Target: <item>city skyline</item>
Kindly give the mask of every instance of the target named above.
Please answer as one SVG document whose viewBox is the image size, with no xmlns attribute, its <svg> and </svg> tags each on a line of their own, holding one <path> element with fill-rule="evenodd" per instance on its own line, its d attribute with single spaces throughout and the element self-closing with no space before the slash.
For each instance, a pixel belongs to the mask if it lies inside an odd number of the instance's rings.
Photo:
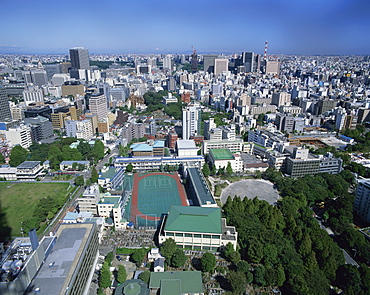
<svg viewBox="0 0 370 295">
<path fill-rule="evenodd" d="M 17 0 L 12 2 L 0 1 L 3 11 L 1 32 L 0 53 L 43 54 L 68 54 L 68 49 L 77 46 L 88 48 L 91 54 L 158 53 L 190 53 L 193 45 L 199 53 L 239 53 L 243 51 L 263 52 L 265 40 L 269 42 L 268 54 L 319 54 L 326 55 L 370 54 L 370 42 L 363 35 L 370 27 L 370 2 L 363 0 L 333 0 L 323 1 L 313 0 L 291 1 L 237 1 L 233 0 L 228 2 L 207 0 L 199 2 L 192 0 L 180 3 L 168 0 L 131 2 L 112 0 L 103 4 L 93 1 L 64 1 L 62 6 L 56 2 L 42 0 L 35 2 Z"/>
</svg>

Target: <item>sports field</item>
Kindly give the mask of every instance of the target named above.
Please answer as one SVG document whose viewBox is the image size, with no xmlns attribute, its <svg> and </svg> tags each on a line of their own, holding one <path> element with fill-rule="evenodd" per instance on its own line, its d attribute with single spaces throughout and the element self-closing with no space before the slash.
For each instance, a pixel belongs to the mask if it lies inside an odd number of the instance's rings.
<svg viewBox="0 0 370 295">
<path fill-rule="evenodd" d="M 0 238 L 4 235 L 8 228 L 11 228 L 11 236 L 20 236 L 20 230 L 22 221 L 33 217 L 33 213 L 40 199 L 46 198 L 50 196 L 55 200 L 61 199 L 65 199 L 69 185 L 68 183 L 39 183 L 41 182 L 31 183 L 1 182 L 0 186 Z"/>
<path fill-rule="evenodd" d="M 159 221 L 162 214 L 164 213 L 168 213 L 171 205 L 178 205 L 187 206 L 188 204 L 185 191 L 177 174 L 161 173 L 146 173 L 140 174 L 136 173 L 134 176 L 132 195 L 131 199 L 125 211 L 129 214 L 129 220 L 137 226 L 149 226 L 147 225 L 155 226 L 157 221 Z"/>
</svg>

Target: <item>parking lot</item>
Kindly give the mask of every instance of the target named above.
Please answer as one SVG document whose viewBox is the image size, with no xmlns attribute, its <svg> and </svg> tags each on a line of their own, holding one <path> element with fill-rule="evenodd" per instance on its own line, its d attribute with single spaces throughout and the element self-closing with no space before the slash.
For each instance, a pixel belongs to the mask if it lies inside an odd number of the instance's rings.
<svg viewBox="0 0 370 295">
<path fill-rule="evenodd" d="M 267 201 L 268 203 L 272 205 L 276 203 L 279 197 L 278 193 L 274 186 L 271 182 L 265 180 L 257 179 L 245 179 L 247 180 L 242 180 L 232 184 L 225 188 L 222 192 L 221 197 L 221 201 L 224 205 L 229 195 L 232 199 L 235 196 L 239 196 L 242 200 L 246 197 L 250 199 L 257 197 L 258 199 Z"/>
</svg>

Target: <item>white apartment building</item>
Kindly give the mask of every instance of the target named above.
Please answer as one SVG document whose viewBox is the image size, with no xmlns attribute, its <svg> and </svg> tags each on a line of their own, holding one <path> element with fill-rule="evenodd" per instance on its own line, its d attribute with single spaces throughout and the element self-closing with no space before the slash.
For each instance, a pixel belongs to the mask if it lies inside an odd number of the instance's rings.
<svg viewBox="0 0 370 295">
<path fill-rule="evenodd" d="M 97 205 L 100 200 L 100 196 L 99 185 L 97 184 L 92 184 L 86 188 L 84 192 L 77 200 L 80 212 L 91 212 L 95 215 L 98 214 Z"/>
<path fill-rule="evenodd" d="M 24 148 L 28 148 L 32 143 L 31 132 L 31 127 L 24 125 L 20 125 L 20 126 L 11 127 L 8 131 L 4 131 L 7 139 L 10 142 L 11 146 L 20 145 Z"/>
<path fill-rule="evenodd" d="M 200 106 L 197 104 L 193 104 L 195 105 L 190 105 L 185 108 L 182 113 L 183 114 L 182 127 L 182 136 L 184 140 L 188 140 L 191 136 L 194 136 L 200 133 L 201 111 Z"/>
</svg>

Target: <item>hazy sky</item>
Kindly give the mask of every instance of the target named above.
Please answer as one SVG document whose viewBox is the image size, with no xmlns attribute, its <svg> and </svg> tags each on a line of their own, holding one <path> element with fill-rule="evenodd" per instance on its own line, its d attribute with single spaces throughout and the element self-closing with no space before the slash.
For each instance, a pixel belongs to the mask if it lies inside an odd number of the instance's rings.
<svg viewBox="0 0 370 295">
<path fill-rule="evenodd" d="M 79 46 L 87 47 L 91 53 L 179 53 L 191 50 L 192 45 L 200 52 L 214 52 L 237 53 L 244 51 L 253 51 L 257 53 L 263 53 L 264 44 L 267 39 L 269 43 L 268 54 L 370 54 L 370 0 L 262 0 L 258 1 L 242 0 L 107 0 L 103 1 L 73 0 L 56 1 L 52 0 L 0 0 L 0 53 L 68 53 L 69 48 Z"/>
</svg>

